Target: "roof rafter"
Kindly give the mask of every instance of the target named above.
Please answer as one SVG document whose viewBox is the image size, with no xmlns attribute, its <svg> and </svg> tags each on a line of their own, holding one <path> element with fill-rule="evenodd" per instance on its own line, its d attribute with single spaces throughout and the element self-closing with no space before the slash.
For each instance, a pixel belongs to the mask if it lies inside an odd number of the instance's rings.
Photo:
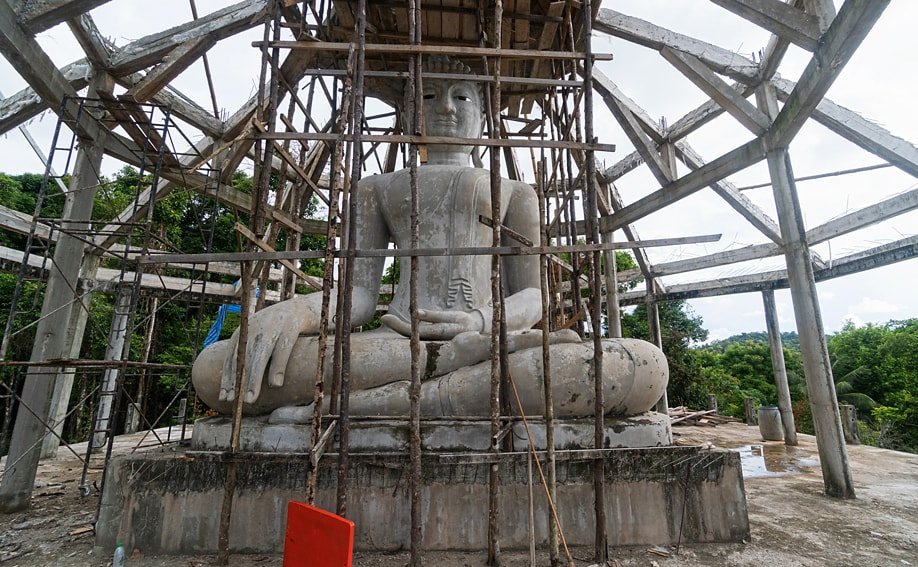
<svg viewBox="0 0 918 567">
<path fill-rule="evenodd" d="M 41 0 L 27 1 L 19 0 L 18 5 L 18 19 L 28 31 L 34 34 L 44 31 L 62 22 L 79 16 L 111 0 Z"/>
<path fill-rule="evenodd" d="M 808 51 L 814 51 L 821 34 L 819 21 L 816 17 L 779 0 L 709 0 L 712 2 L 769 31 L 790 41 Z"/>
</svg>

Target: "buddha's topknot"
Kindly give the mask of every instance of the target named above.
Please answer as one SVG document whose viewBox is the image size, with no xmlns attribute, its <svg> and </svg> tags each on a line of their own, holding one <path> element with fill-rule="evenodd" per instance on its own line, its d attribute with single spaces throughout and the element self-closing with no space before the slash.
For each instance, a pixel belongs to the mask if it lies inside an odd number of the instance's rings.
<svg viewBox="0 0 918 567">
<path fill-rule="evenodd" d="M 429 73 L 473 74 L 471 68 L 460 60 L 444 55 L 434 55 L 429 57 L 424 58 L 423 65 L 423 72 Z"/>
</svg>

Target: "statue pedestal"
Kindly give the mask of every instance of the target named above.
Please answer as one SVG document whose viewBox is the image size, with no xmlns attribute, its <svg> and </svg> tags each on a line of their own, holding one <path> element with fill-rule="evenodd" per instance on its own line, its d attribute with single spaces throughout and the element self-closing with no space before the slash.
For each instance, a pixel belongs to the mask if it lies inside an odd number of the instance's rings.
<svg viewBox="0 0 918 567">
<path fill-rule="evenodd" d="M 467 421 L 442 419 L 421 422 L 421 449 L 426 452 L 489 452 L 490 423 L 486 420 Z M 243 419 L 241 434 L 241 451 L 246 452 L 295 453 L 308 451 L 312 446 L 310 425 L 271 425 L 263 416 Z M 669 416 L 650 412 L 638 416 L 623 418 L 605 418 L 605 448 L 663 447 L 673 444 Z M 352 453 L 371 452 L 407 452 L 409 448 L 409 430 L 405 421 L 358 420 L 350 422 L 349 446 Z M 192 449 L 200 451 L 225 451 L 230 446 L 231 418 L 218 416 L 198 420 L 193 428 Z M 555 421 L 555 449 L 580 449 L 593 447 L 594 427 L 591 419 L 566 419 Z M 545 428 L 543 419 L 528 420 L 536 449 L 545 449 Z M 518 421 L 513 424 L 512 433 L 516 450 L 525 451 L 527 435 L 523 422 Z"/>
<path fill-rule="evenodd" d="M 195 425 L 195 449 L 183 454 L 138 454 L 117 457 L 110 462 L 96 532 L 98 546 L 109 549 L 118 541 L 147 553 L 202 554 L 217 551 L 219 518 L 229 460 L 237 461 L 237 484 L 229 540 L 233 552 L 279 553 L 283 548 L 287 501 L 304 498 L 309 459 L 302 450 L 310 446 L 307 426 L 272 426 L 259 419 L 246 420 L 242 438 L 247 451 L 234 455 L 206 448 L 228 442 L 229 421 L 212 417 Z M 676 543 L 739 542 L 750 536 L 739 454 L 691 447 L 658 446 L 612 449 L 625 441 L 668 446 L 671 436 L 667 416 L 651 415 L 608 422 L 605 449 L 592 450 L 592 425 L 584 421 L 560 420 L 556 430 L 557 508 L 567 541 L 572 545 L 593 545 L 593 462 L 598 457 L 606 460 L 605 502 L 610 545 L 667 545 Z M 490 432 L 487 422 L 427 421 L 422 425 L 423 439 L 421 502 L 424 548 L 431 550 L 484 550 L 487 545 L 489 469 L 498 462 L 500 479 L 501 546 L 507 550 L 529 546 L 529 496 L 534 495 L 536 542 L 546 544 L 548 511 L 543 489 L 525 447 L 522 424 L 513 425 L 516 451 L 493 455 L 482 444 Z M 356 524 L 355 549 L 394 550 L 408 548 L 410 535 L 407 430 L 404 422 L 354 421 L 351 432 L 352 449 L 348 477 L 348 515 Z M 317 505 L 334 510 L 338 465 L 331 443 L 319 466 Z M 538 421 L 530 424 L 536 444 L 544 443 L 544 426 Z"/>
<path fill-rule="evenodd" d="M 237 459 L 237 481 L 229 538 L 232 551 L 243 553 L 280 553 L 283 548 L 287 501 L 303 499 L 309 460 L 304 455 L 249 453 L 232 456 L 225 453 L 189 451 L 185 454 L 138 454 L 117 457 L 110 461 L 97 529 L 97 546 L 110 550 L 118 540 L 147 554 L 209 554 L 217 551 L 219 518 L 229 459 Z M 606 459 L 605 498 L 609 545 L 665 545 L 681 543 L 739 542 L 750 537 L 739 453 L 705 450 L 695 447 L 665 447 L 640 449 L 562 450 L 557 452 L 557 510 L 569 545 L 593 545 L 593 465 L 595 457 Z M 480 452 L 472 454 L 426 453 L 422 458 L 421 504 L 424 548 L 430 550 L 484 550 L 487 546 L 489 471 L 495 458 L 499 464 L 500 485 L 501 548 L 526 549 L 529 541 L 529 494 L 534 494 L 536 542 L 546 544 L 548 512 L 543 488 L 533 466 L 531 487 L 527 452 L 505 453 L 497 457 Z M 355 548 L 359 550 L 398 550 L 410 546 L 410 506 L 407 453 L 354 454 L 349 459 L 348 517 L 356 523 Z M 331 454 L 320 462 L 317 505 L 334 511 L 338 461 Z"/>
</svg>

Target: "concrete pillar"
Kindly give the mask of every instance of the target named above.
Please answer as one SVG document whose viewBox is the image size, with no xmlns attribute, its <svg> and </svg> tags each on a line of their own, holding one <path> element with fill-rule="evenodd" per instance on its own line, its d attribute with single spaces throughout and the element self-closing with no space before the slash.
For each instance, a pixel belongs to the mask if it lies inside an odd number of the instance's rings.
<svg viewBox="0 0 918 567">
<path fill-rule="evenodd" d="M 778 405 L 784 430 L 784 440 L 786 445 L 794 446 L 798 445 L 792 408 L 792 401 L 790 395 L 782 342 L 777 316 L 774 294 L 774 290 L 765 290 L 762 292 L 769 340 L 774 379 L 778 395 Z"/>
<path fill-rule="evenodd" d="M 859 429 L 856 409 L 853 405 L 845 404 L 841 404 L 840 407 L 845 440 L 847 444 L 859 445 L 861 442 L 859 436 Z"/>
<path fill-rule="evenodd" d="M 99 168 L 101 163 L 104 140 L 81 140 L 69 191 L 65 198 L 62 232 L 56 245 L 44 295 L 41 318 L 37 325 L 30 361 L 35 362 L 64 357 L 70 354 L 69 333 L 70 315 L 85 247 L 84 242 L 65 231 L 87 229 L 99 183 Z M 45 423 L 50 411 L 56 378 L 62 368 L 34 366 L 29 368 L 22 396 L 22 405 L 17 414 L 5 470 L 0 485 L 0 512 L 11 512 L 23 510 L 29 507 L 43 439 L 47 432 Z M 110 90 L 113 83 L 109 76 L 99 75 L 89 90 L 93 93 L 106 88 Z"/>
<path fill-rule="evenodd" d="M 48 417 L 48 422 L 53 425 L 56 435 L 47 435 L 43 441 L 40 458 L 45 459 L 55 457 L 60 444 L 59 436 L 62 434 L 76 372 L 76 368 L 66 368 L 56 377 L 53 395 Z M 87 294 L 82 297 L 81 302 L 76 303 L 71 310 L 70 323 L 68 327 L 69 358 L 75 359 L 79 358 L 89 313 L 88 308 L 91 304 L 92 294 Z M 86 254 L 80 274 L 82 280 L 95 280 L 101 257 L 97 254 Z M 84 292 L 78 288 L 79 293 Z"/>
<path fill-rule="evenodd" d="M 657 302 L 653 301 L 652 296 L 648 294 L 646 304 L 648 321 L 649 341 L 662 350 L 663 349 L 661 325 L 660 324 L 659 311 Z M 669 409 L 667 393 L 665 389 L 655 408 L 658 413 L 667 414 Z M 654 285 L 649 282 L 648 285 Z"/>
<path fill-rule="evenodd" d="M 789 282 L 809 395 L 826 495 L 843 498 L 854 498 L 853 480 L 842 429 L 835 389 L 808 244 L 789 154 L 786 148 L 778 148 L 767 152 L 767 159 L 781 232 Z M 766 83 L 756 92 L 760 108 L 772 117 L 777 116 L 777 100 L 771 83 Z"/>
<path fill-rule="evenodd" d="M 750 397 L 744 397 L 744 408 L 745 418 L 746 424 L 750 426 L 754 426 L 758 423 L 756 407 L 754 398 Z"/>
<path fill-rule="evenodd" d="M 91 442 L 94 450 L 104 446 L 112 427 L 112 415 L 117 392 L 119 369 L 114 367 L 104 369 L 102 383 Z M 108 342 L 105 354 L 105 361 L 120 361 L 123 357 L 125 341 L 131 310 L 132 288 L 124 284 L 119 290 L 114 308 Z"/>
</svg>

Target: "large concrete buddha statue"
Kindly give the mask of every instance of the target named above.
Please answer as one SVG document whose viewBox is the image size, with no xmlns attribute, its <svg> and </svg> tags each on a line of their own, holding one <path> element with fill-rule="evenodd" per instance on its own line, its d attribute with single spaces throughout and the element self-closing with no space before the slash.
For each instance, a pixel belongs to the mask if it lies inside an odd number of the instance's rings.
<svg viewBox="0 0 918 567">
<path fill-rule="evenodd" d="M 422 416 L 488 416 L 489 410 L 491 304 L 491 256 L 428 256 L 419 258 L 418 298 L 423 376 L 421 399 Z M 243 388 L 245 414 L 271 414 L 271 423 L 294 423 L 311 419 L 322 295 L 316 292 L 267 307 L 251 316 Z M 491 217 L 490 172 L 469 166 L 470 146 L 430 145 L 427 164 L 417 167 L 420 206 L 420 247 L 490 247 L 493 231 L 479 221 L 479 215 Z M 409 271 L 404 269 L 395 295 L 379 329 L 351 334 L 351 415 L 408 415 L 410 366 Z M 542 318 L 538 255 L 502 257 L 510 371 L 528 415 L 543 414 L 541 331 L 530 329 Z M 629 339 L 607 339 L 602 341 L 605 409 L 609 416 L 632 416 L 650 410 L 666 388 L 668 372 L 664 354 L 648 342 Z M 398 248 L 410 248 L 411 220 L 409 169 L 363 178 L 356 189 L 357 249 L 383 249 L 393 241 Z M 582 341 L 574 331 L 552 332 L 550 352 L 554 410 L 557 417 L 589 416 L 594 413 L 593 343 Z M 484 123 L 483 95 L 475 81 L 424 80 L 423 117 L 427 135 L 463 138 L 480 138 Z M 237 336 L 204 349 L 193 366 L 193 379 L 199 398 L 221 413 L 232 413 Z M 503 179 L 500 206 L 502 224 L 534 242 L 540 241 L 537 194 L 527 183 Z M 384 268 L 384 258 L 358 258 L 354 262 L 352 324 L 365 325 L 375 314 Z M 457 61 L 443 58 L 430 61 L 429 70 L 453 73 L 469 70 Z"/>
</svg>

